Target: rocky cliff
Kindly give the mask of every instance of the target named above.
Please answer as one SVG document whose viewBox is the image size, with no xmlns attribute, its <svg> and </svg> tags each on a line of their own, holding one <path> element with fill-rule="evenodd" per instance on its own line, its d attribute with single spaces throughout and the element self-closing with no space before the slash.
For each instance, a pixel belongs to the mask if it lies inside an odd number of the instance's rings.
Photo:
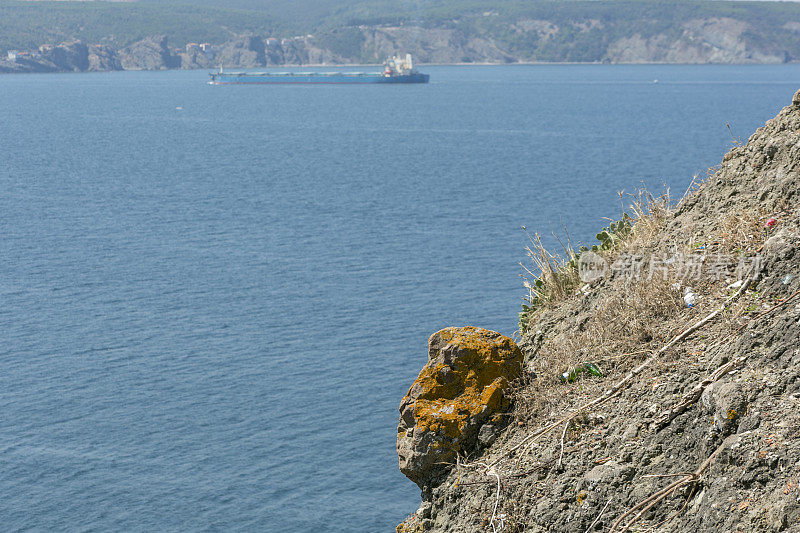
<svg viewBox="0 0 800 533">
<path fill-rule="evenodd" d="M 672 36 L 665 32 L 645 37 L 638 33 L 616 40 L 610 44 L 604 58 L 610 62 L 625 63 L 660 62 L 665 63 L 780 63 L 788 61 L 792 55 L 788 50 L 772 47 L 755 46 L 747 41 L 748 24 L 744 21 L 728 18 L 692 19 L 680 28 L 680 34 Z"/>
<path fill-rule="evenodd" d="M 52 47 L 43 47 L 37 52 L 21 56 L 15 61 L 0 61 L 0 72 L 69 72 L 118 70 L 122 68 L 117 57 L 117 52 L 108 46 L 100 45 L 88 46 L 80 41 L 68 41 Z"/>
<path fill-rule="evenodd" d="M 119 70 L 123 69 L 120 59 L 114 50 L 107 46 L 99 45 L 90 45 L 88 48 L 88 66 L 87 70 L 92 71 L 108 71 Z"/>
<path fill-rule="evenodd" d="M 167 36 L 161 35 L 147 38 L 121 50 L 119 53 L 119 62 L 124 70 L 162 70 L 180 67 L 181 60 L 172 55 L 167 44 Z"/>
<path fill-rule="evenodd" d="M 463 448 L 455 460 L 444 461 L 443 472 L 423 488 L 421 507 L 398 526 L 398 531 L 524 531 L 528 532 L 653 531 L 800 531 L 800 95 L 800 90 L 789 105 L 744 143 L 734 147 L 703 185 L 694 184 L 678 203 L 644 193 L 632 199 L 628 214 L 599 233 L 597 246 L 579 250 L 561 263 L 534 242 L 530 253 L 542 270 L 537 279 L 530 280 L 530 301 L 520 319 L 524 374 L 512 384 L 513 406 L 502 414 L 499 434 L 491 445 Z M 401 418 L 399 431 L 409 424 Z"/>
<path fill-rule="evenodd" d="M 525 62 L 557 62 L 561 61 L 619 63 L 716 63 L 721 64 L 780 63 L 798 59 L 797 54 L 788 48 L 757 43 L 749 39 L 750 26 L 744 21 L 728 18 L 692 19 L 679 27 L 644 35 L 637 31 L 609 39 L 603 21 L 590 19 L 559 24 L 546 20 L 521 19 L 508 27 L 506 35 L 494 37 L 490 34 L 476 34 L 455 28 L 441 28 L 435 29 L 411 26 L 371 28 L 362 29 L 364 37 L 360 53 L 363 58 L 378 59 L 397 50 L 412 50 L 419 61 L 426 63 L 450 63 L 473 62 L 502 63 Z"/>
<path fill-rule="evenodd" d="M 650 63 L 776 63 L 800 60 L 800 21 L 787 21 L 773 32 L 781 38 L 773 38 L 746 20 L 728 17 L 699 17 L 681 21 L 632 20 L 625 25 L 605 19 L 577 16 L 552 20 L 520 17 L 510 21 L 495 19 L 494 13 L 488 12 L 481 17 L 428 25 L 416 23 L 347 26 L 294 37 L 279 38 L 245 34 L 236 36 L 224 43 L 199 46 L 191 43 L 179 49 L 170 47 L 167 36 L 152 36 L 119 49 L 106 45 L 87 45 L 75 40 L 19 57 L 16 61 L 0 60 L 0 72 L 35 72 L 109 70 L 146 70 L 210 68 L 222 64 L 231 68 L 251 68 L 274 65 L 377 63 L 398 52 L 411 52 L 420 63 L 472 63 L 559 62 Z"/>
<path fill-rule="evenodd" d="M 170 50 L 166 36 L 161 35 L 146 38 L 120 50 L 107 45 L 97 44 L 88 45 L 80 41 L 68 41 L 55 46 L 42 46 L 38 51 L 21 54 L 13 61 L 8 60 L 0 61 L 0 72 L 76 72 L 126 70 L 162 70 L 182 67 L 182 57 Z M 203 67 L 207 64 L 198 64 L 194 67 Z M 187 63 L 187 68 L 191 68 L 191 63 Z"/>
</svg>

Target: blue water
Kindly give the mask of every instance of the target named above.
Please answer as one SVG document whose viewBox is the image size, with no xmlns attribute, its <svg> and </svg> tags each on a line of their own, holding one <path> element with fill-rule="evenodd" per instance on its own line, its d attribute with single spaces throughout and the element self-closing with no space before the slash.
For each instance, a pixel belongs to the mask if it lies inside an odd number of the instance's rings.
<svg viewBox="0 0 800 533">
<path fill-rule="evenodd" d="M 732 142 L 725 123 L 743 140 L 788 102 L 800 83 L 800 65 L 752 67 L 642 66 L 428 67 L 432 80 L 428 86 L 207 86 L 204 71 L 1 76 L 0 87 L 0 522 L 2 530 L 134 530 L 387 531 L 417 507 L 419 491 L 397 471 L 394 445 L 398 402 L 425 361 L 427 336 L 443 326 L 473 324 L 513 334 L 523 291 L 519 276 L 525 238 L 521 225 L 547 234 L 564 224 L 575 242 L 589 239 L 607 218 L 620 215 L 618 190 L 631 191 L 642 183 L 682 194 L 693 175 L 720 161 Z"/>
</svg>

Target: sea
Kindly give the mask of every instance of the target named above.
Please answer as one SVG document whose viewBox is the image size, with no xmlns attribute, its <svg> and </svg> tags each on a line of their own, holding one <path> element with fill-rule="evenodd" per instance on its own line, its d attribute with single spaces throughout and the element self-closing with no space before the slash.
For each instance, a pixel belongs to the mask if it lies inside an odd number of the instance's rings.
<svg viewBox="0 0 800 533">
<path fill-rule="evenodd" d="M 800 65 L 750 66 L 533 65 L 529 66 L 427 66 L 428 85 L 210 86 L 207 71 L 0 75 L 0 528 L 4 531 L 390 531 L 419 505 L 420 490 L 398 471 L 395 447 L 398 403 L 427 359 L 426 342 L 432 333 L 445 326 L 476 325 L 514 336 L 523 297 L 526 233 L 539 233 L 554 247 L 567 236 L 572 244 L 590 243 L 608 220 L 619 218 L 637 187 L 682 196 L 696 175 L 701 180 L 723 155 L 786 105 L 800 86 Z"/>
</svg>

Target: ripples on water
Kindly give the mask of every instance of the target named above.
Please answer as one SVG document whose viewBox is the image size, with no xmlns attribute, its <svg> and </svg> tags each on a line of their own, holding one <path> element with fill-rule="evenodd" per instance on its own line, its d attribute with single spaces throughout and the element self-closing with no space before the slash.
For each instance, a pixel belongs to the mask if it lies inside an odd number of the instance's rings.
<svg viewBox="0 0 800 533">
<path fill-rule="evenodd" d="M 681 194 L 694 174 L 717 162 L 732 143 L 725 122 L 743 139 L 792 99 L 799 66 L 741 67 L 609 66 L 539 66 L 531 67 L 429 67 L 430 86 L 210 87 L 203 72 L 0 76 L 0 232 L 0 327 L 5 341 L 0 344 L 0 521 L 5 529 L 191 530 L 210 529 L 388 531 L 418 504 L 418 490 L 397 471 L 394 447 L 397 404 L 426 358 L 426 337 L 442 326 L 472 324 L 513 333 L 523 290 L 518 276 L 525 242 L 520 225 L 546 233 L 564 223 L 575 241 L 590 239 L 605 217 L 619 215 L 617 191 L 665 183 Z"/>
</svg>

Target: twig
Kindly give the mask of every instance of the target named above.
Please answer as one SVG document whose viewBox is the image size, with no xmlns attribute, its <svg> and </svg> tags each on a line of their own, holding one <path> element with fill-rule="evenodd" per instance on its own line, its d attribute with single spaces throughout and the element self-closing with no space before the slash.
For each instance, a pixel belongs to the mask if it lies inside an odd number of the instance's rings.
<svg viewBox="0 0 800 533">
<path fill-rule="evenodd" d="M 745 281 L 736 293 L 730 297 L 714 311 L 679 334 L 655 352 L 637 367 L 632 370 L 622 379 L 604 394 L 592 401 L 580 407 L 558 420 L 538 430 L 526 437 L 516 445 L 505 451 L 490 465 L 492 467 L 496 465 L 508 455 L 525 445 L 530 445 L 543 435 L 548 433 L 563 423 L 572 419 L 579 414 L 589 409 L 598 407 L 616 395 L 637 376 L 646 369 L 661 355 L 667 350 L 683 340 L 696 331 L 704 326 L 729 307 L 731 303 L 744 293 L 753 282 L 757 273 L 754 273 L 749 279 Z"/>
<path fill-rule="evenodd" d="M 571 258 L 574 254 L 574 250 L 573 252 L 570 246 L 569 250 L 563 243 L 559 237 L 553 229 L 551 224 L 551 232 L 555 239 L 556 239 L 563 250 L 567 258 Z M 562 223 L 562 229 L 564 226 L 562 221 Z"/>
<path fill-rule="evenodd" d="M 672 477 L 683 476 L 692 475 L 691 473 L 687 473 L 683 472 L 685 473 L 662 474 L 649 474 L 641 476 L 643 478 L 653 478 Z"/>
<path fill-rule="evenodd" d="M 684 194 L 681 198 L 677 203 L 676 208 L 682 204 L 686 199 L 689 195 L 695 185 L 696 181 L 697 182 L 698 177 L 695 173 L 692 180 L 686 190 Z"/>
<path fill-rule="evenodd" d="M 567 243 L 570 251 L 572 251 L 574 256 L 574 248 L 572 244 L 571 239 L 569 232 L 564 224 L 562 219 L 560 219 L 560 225 L 561 225 L 567 240 Z"/>
<path fill-rule="evenodd" d="M 731 361 L 720 367 L 683 396 L 681 402 L 667 411 L 659 415 L 655 421 L 658 428 L 662 429 L 678 416 L 684 412 L 699 399 L 707 386 L 722 378 L 726 374 L 739 366 L 746 360 L 746 356 L 742 356 Z M 738 329 L 737 334 L 756 320 L 760 319 L 779 307 L 785 305 L 794 298 L 800 294 L 800 289 L 786 298 L 782 300 L 763 312 L 757 315 L 749 322 Z"/>
<path fill-rule="evenodd" d="M 727 443 L 736 438 L 735 435 L 727 438 L 700 466 L 695 472 L 688 474 L 647 498 L 621 515 L 612 525 L 609 533 L 615 533 L 619 525 L 629 516 L 634 513 L 636 514 L 619 532 L 624 533 L 648 511 L 679 488 L 688 484 L 698 481 L 703 473 L 727 444 Z"/>
<path fill-rule="evenodd" d="M 726 122 L 726 126 L 733 141 L 734 145 L 738 147 L 742 144 L 740 140 L 735 137 L 732 132 L 732 130 L 730 124 Z"/>
<path fill-rule="evenodd" d="M 500 498 L 501 480 L 499 475 L 492 467 L 487 473 L 496 477 L 497 481 L 497 489 L 495 502 L 492 515 L 490 522 L 493 532 L 497 533 L 494 524 L 496 513 Z"/>
<path fill-rule="evenodd" d="M 589 532 L 595 525 L 600 519 L 608 506 L 612 500 L 610 497 L 609 499 L 595 519 L 585 531 L 584 533 L 589 533 Z"/>
<path fill-rule="evenodd" d="M 691 489 L 684 502 L 680 509 L 673 513 L 669 515 L 663 520 L 654 526 L 652 527 L 653 531 L 657 530 L 661 526 L 670 521 L 682 513 L 686 508 L 696 492 L 697 488 L 697 484 L 694 484 Z"/>
<path fill-rule="evenodd" d="M 565 436 L 570 424 L 571 424 L 571 420 L 569 420 L 565 423 L 560 442 L 561 447 L 559 459 L 557 464 L 559 468 L 561 468 L 564 451 L 564 442 Z"/>
<path fill-rule="evenodd" d="M 790 296 L 783 299 L 768 309 L 757 315 L 749 322 L 745 324 L 738 329 L 736 333 L 738 334 L 740 332 L 746 327 L 751 324 L 756 320 L 761 318 L 777 308 L 782 306 L 786 304 L 798 295 L 800 294 L 800 290 L 793 292 Z"/>
<path fill-rule="evenodd" d="M 684 412 L 700 398 L 707 386 L 717 381 L 730 371 L 739 366 L 747 359 L 744 355 L 723 365 L 703 380 L 684 395 L 680 403 L 656 417 L 655 424 L 658 429 L 662 429 L 678 416 Z"/>
<path fill-rule="evenodd" d="M 497 531 L 494 525 L 494 522 L 498 505 L 500 500 L 501 483 L 501 477 L 492 466 L 481 462 L 471 463 L 472 464 L 465 463 L 464 466 L 472 467 L 477 466 L 483 467 L 486 471 L 486 474 L 493 476 L 496 478 L 497 487 L 495 501 L 490 522 L 490 526 L 492 527 L 493 533 L 496 533 Z"/>
<path fill-rule="evenodd" d="M 542 463 L 538 465 L 525 471 L 512 474 L 505 476 L 501 476 L 501 481 L 506 481 L 512 479 L 524 477 L 542 469 L 546 465 Z M 495 482 L 492 480 L 477 480 L 479 481 L 460 482 L 456 484 L 459 486 L 468 486 L 473 485 L 490 484 Z"/>
</svg>

